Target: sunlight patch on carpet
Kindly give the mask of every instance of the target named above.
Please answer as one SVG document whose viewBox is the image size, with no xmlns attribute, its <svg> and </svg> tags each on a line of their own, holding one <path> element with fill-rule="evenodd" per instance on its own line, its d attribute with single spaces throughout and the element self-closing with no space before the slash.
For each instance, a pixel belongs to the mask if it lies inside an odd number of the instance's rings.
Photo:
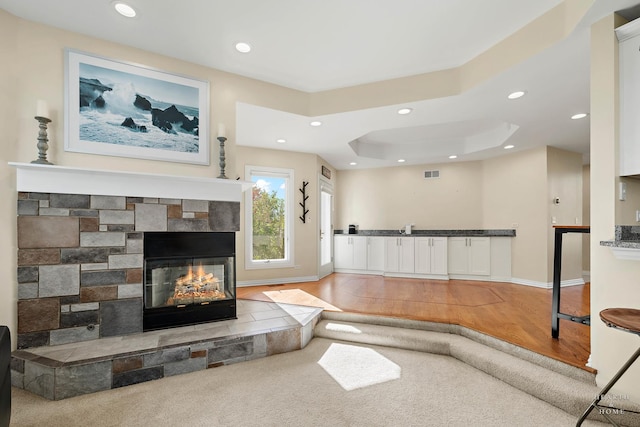
<svg viewBox="0 0 640 427">
<path fill-rule="evenodd" d="M 326 330 L 342 332 L 348 333 L 361 334 L 362 332 L 361 330 L 351 325 L 345 324 L 332 323 L 330 322 L 325 325 Z"/>
<path fill-rule="evenodd" d="M 300 289 L 286 289 L 288 290 L 268 291 L 263 292 L 263 294 L 276 303 L 281 303 L 319 307 L 326 310 L 337 311 L 342 311 L 342 310 L 319 298 Z"/>
<path fill-rule="evenodd" d="M 318 363 L 342 388 L 348 391 L 397 379 L 401 377 L 401 368 L 397 365 L 376 351 L 370 348 L 334 343 L 331 344 Z"/>
</svg>

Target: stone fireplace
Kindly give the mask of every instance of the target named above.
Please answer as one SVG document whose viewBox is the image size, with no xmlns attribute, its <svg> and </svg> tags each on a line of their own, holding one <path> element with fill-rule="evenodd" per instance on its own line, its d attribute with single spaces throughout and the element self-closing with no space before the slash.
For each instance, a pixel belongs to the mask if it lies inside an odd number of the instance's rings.
<svg viewBox="0 0 640 427">
<path fill-rule="evenodd" d="M 18 349 L 76 342 L 132 334 L 148 330 L 180 325 L 235 317 L 235 261 L 228 258 L 235 256 L 235 235 L 240 223 L 240 197 L 247 186 L 244 182 L 202 178 L 202 179 L 79 169 L 56 166 L 14 164 L 18 170 Z M 151 261 L 166 263 L 155 270 L 158 278 L 160 271 L 167 269 L 167 253 L 163 252 L 166 243 L 176 241 L 177 236 L 190 236 L 202 241 L 208 236 L 223 242 L 224 253 L 217 251 L 195 255 L 209 261 L 209 274 L 222 272 L 222 281 L 208 287 L 223 293 L 216 298 L 188 302 L 185 295 L 193 291 L 193 284 L 185 285 L 182 299 L 174 298 L 174 307 L 168 308 L 166 302 L 153 304 L 152 276 L 144 277 L 145 253 L 154 248 L 157 252 L 150 255 Z M 172 267 L 184 277 L 185 258 L 194 258 L 194 254 L 180 251 Z M 222 313 L 217 315 L 201 314 L 211 310 L 199 310 L 218 307 Z M 149 286 L 149 311 L 145 310 L 145 285 Z M 177 318 L 187 312 L 191 312 L 186 321 Z M 156 300 L 161 292 L 156 289 Z M 200 246 L 211 247 L 210 242 Z M 169 314 L 172 309 L 180 313 Z"/>
<path fill-rule="evenodd" d="M 239 228 L 240 199 L 251 183 L 239 181 L 93 170 L 55 166 L 10 163 L 17 168 L 18 214 L 18 349 L 12 353 L 11 371 L 12 385 L 52 400 L 58 400 L 301 349 L 309 343 L 322 309 L 267 302 L 235 300 L 235 233 Z M 212 318 L 210 307 L 221 309 Z M 223 322 L 218 316 L 235 318 Z M 175 326 L 184 321 L 190 326 Z"/>
</svg>

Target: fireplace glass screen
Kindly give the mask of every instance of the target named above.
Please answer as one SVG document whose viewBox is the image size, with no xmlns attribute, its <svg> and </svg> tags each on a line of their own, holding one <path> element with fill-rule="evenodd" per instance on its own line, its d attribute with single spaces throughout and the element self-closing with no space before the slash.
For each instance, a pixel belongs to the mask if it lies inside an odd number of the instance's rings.
<svg viewBox="0 0 640 427">
<path fill-rule="evenodd" d="M 234 270 L 232 257 L 185 257 L 187 258 L 161 259 L 151 259 L 146 261 L 145 272 L 145 308 L 176 307 L 183 307 L 189 305 L 207 305 L 215 301 L 231 299 L 235 299 L 235 291 L 234 286 L 230 286 L 234 281 L 232 276 Z"/>
</svg>

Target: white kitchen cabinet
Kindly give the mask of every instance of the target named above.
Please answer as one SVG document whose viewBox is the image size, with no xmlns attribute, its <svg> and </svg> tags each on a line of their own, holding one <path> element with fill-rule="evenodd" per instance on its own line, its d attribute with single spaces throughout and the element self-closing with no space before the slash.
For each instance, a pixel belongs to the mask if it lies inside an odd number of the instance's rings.
<svg viewBox="0 0 640 427">
<path fill-rule="evenodd" d="M 415 255 L 414 237 L 385 237 L 385 273 L 414 273 L 415 269 Z"/>
<path fill-rule="evenodd" d="M 491 271 L 491 248 L 490 237 L 460 237 L 456 236 L 448 238 L 448 272 L 452 275 L 460 275 L 489 276 Z"/>
<path fill-rule="evenodd" d="M 385 237 L 379 236 L 371 236 L 367 238 L 367 270 L 370 272 L 375 272 L 380 273 L 384 271 L 385 265 Z"/>
<path fill-rule="evenodd" d="M 448 241 L 447 237 L 415 237 L 415 273 L 422 274 L 447 275 L 448 271 L 447 254 L 447 246 Z"/>
<path fill-rule="evenodd" d="M 493 281 L 510 282 L 512 278 L 511 261 L 512 260 L 511 237 L 491 237 L 491 280 Z"/>
<path fill-rule="evenodd" d="M 619 75 L 620 107 L 619 150 L 619 171 L 621 176 L 627 176 L 640 175 L 640 146 L 638 142 L 640 138 L 640 121 L 638 117 L 640 113 L 640 74 L 640 20 L 635 20 L 616 29 L 616 33 L 619 43 Z"/>
<path fill-rule="evenodd" d="M 360 270 L 367 270 L 367 236 L 339 235 L 334 235 L 334 268 L 337 269 Z"/>
</svg>

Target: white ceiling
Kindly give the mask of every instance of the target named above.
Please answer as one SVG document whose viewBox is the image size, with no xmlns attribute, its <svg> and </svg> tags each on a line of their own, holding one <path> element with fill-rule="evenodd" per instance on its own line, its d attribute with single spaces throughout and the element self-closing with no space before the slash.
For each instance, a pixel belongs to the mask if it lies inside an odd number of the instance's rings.
<svg viewBox="0 0 640 427">
<path fill-rule="evenodd" d="M 114 12 L 111 0 L 0 0 L 0 7 L 17 16 L 34 21 L 307 92 L 317 92 L 460 66 L 562 2 L 558 0 L 329 0 L 318 1 L 300 0 L 128 0 L 140 14 L 130 21 Z M 512 143 L 518 151 L 545 144 L 585 154 L 589 152 L 589 119 L 570 120 L 571 114 L 589 111 L 589 25 L 612 11 L 629 11 L 639 0 L 593 0 L 593 7 L 572 35 L 554 46 L 461 95 L 317 117 L 324 125 L 317 128 L 309 126 L 310 118 L 247 104 L 237 104 L 236 143 L 241 145 L 317 153 L 337 169 L 353 168 L 348 162 L 358 162 L 356 168 L 395 166 L 398 158 L 406 158 L 406 164 L 445 162 L 450 154 L 458 154 L 458 161 L 482 159 L 506 153 L 501 146 Z M 237 41 L 249 42 L 254 49 L 248 54 L 236 53 L 234 46 Z M 526 90 L 528 95 L 512 102 L 505 95 L 518 89 Z M 400 106 L 413 107 L 413 113 L 402 117 L 395 113 Z M 288 141 L 282 145 L 275 142 L 280 137 Z"/>
</svg>

